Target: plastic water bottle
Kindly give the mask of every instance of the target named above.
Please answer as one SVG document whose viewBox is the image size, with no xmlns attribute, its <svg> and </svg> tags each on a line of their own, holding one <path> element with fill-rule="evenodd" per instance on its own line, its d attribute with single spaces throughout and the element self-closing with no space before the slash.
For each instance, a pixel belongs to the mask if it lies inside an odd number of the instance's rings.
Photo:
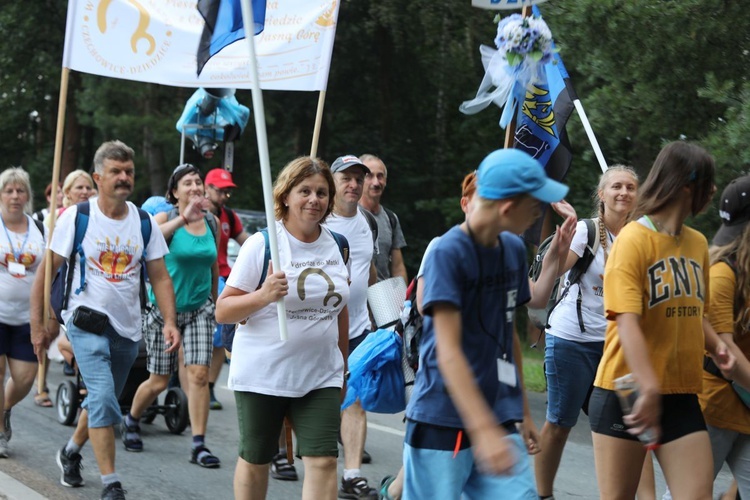
<svg viewBox="0 0 750 500">
<path fill-rule="evenodd" d="M 405 326 L 410 314 L 412 306 L 412 304 L 411 300 L 407 300 L 404 302 L 404 306 L 401 315 L 401 320 L 402 326 Z"/>
<path fill-rule="evenodd" d="M 639 395 L 639 390 L 638 385 L 631 373 L 618 378 L 614 382 L 615 391 L 619 400 L 623 415 L 627 415 L 631 414 L 634 405 Z M 646 429 L 636 437 L 649 449 L 652 450 L 658 447 L 653 429 Z"/>
</svg>

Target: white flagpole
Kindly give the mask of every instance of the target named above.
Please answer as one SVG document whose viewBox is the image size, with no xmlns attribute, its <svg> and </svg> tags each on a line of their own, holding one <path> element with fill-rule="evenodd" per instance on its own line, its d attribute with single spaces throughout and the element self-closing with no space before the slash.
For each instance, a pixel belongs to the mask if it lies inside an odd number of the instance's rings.
<svg viewBox="0 0 750 500">
<path fill-rule="evenodd" d="M 582 105 L 579 99 L 574 99 L 574 105 L 584 127 L 602 171 L 604 172 L 609 169 L 592 128 Z"/>
<path fill-rule="evenodd" d="M 271 258 L 274 265 L 274 271 L 281 270 L 278 250 L 271 176 L 265 116 L 262 93 L 260 86 L 254 40 L 254 23 L 251 5 L 251 0 L 241 0 L 243 23 L 250 54 L 250 67 L 252 83 L 252 90 L 253 112 L 255 122 L 260 164 L 264 203 L 268 228 L 269 243 L 271 252 Z M 277 303 L 277 310 L 281 340 L 286 341 L 288 337 L 287 330 L 285 305 L 283 296 Z"/>
</svg>

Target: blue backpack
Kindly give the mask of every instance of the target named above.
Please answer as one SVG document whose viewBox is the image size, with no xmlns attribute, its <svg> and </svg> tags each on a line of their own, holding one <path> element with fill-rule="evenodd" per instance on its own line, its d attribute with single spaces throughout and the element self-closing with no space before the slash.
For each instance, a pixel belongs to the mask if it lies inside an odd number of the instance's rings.
<svg viewBox="0 0 750 500">
<path fill-rule="evenodd" d="M 260 232 L 262 233 L 265 243 L 265 250 L 262 271 L 256 291 L 261 287 L 267 276 L 268 267 L 271 257 L 270 243 L 268 233 L 268 228 L 263 228 Z M 231 353 L 232 349 L 233 340 L 236 328 L 236 323 L 230 324 L 221 324 L 221 341 L 224 348 Z M 342 234 L 331 231 L 330 232 L 337 244 L 345 264 L 348 262 L 350 249 L 348 241 Z"/>
<path fill-rule="evenodd" d="M 90 216 L 90 205 L 89 200 L 76 204 L 77 212 L 74 225 L 75 232 L 71 255 L 67 261 L 63 262 L 56 275 L 52 284 L 50 302 L 58 322 L 63 325 L 63 320 L 61 314 L 63 310 L 67 309 L 68 300 L 71 292 L 74 272 L 67 272 L 74 269 L 76 256 L 79 255 L 80 271 L 80 281 L 79 286 L 74 293 L 79 294 L 85 290 L 87 284 L 85 280 L 85 262 L 86 258 L 82 246 L 84 237 L 87 229 Z M 140 208 L 138 210 L 141 226 L 141 232 L 144 243 L 144 248 L 141 258 L 141 270 L 140 291 L 141 309 L 145 308 L 146 303 L 145 276 L 146 271 L 145 260 L 147 246 L 150 240 L 152 227 L 149 214 Z"/>
<path fill-rule="evenodd" d="M 403 411 L 406 405 L 406 391 L 404 374 L 402 368 L 402 338 L 398 333 L 385 329 L 380 329 L 369 334 L 364 340 L 349 356 L 348 363 L 350 374 L 347 384 L 347 392 L 341 410 L 345 409 L 359 399 L 363 410 L 379 413 L 397 413 Z"/>
</svg>

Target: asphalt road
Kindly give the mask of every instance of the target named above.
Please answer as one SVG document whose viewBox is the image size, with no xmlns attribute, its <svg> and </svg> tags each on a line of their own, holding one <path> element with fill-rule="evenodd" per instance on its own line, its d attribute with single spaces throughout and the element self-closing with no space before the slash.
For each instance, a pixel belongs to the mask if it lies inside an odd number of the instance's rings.
<svg viewBox="0 0 750 500">
<path fill-rule="evenodd" d="M 117 468 L 129 497 L 146 500 L 170 498 L 223 500 L 232 498 L 232 482 L 237 443 L 237 424 L 233 394 L 225 387 L 226 369 L 216 391 L 224 406 L 223 410 L 210 412 L 206 444 L 222 461 L 222 468 L 210 470 L 188 463 L 191 439 L 189 428 L 181 435 L 170 434 L 162 416 L 158 416 L 152 425 L 142 425 L 145 450 L 141 453 L 126 452 L 117 438 Z M 98 471 L 91 447 L 87 445 L 82 452 L 86 487 L 74 489 L 63 487 L 59 482 L 60 472 L 55 462 L 55 452 L 70 438 L 73 428 L 58 424 L 56 409 L 36 407 L 30 395 L 13 410 L 13 435 L 10 459 L 0 459 L 0 497 L 24 499 L 24 486 L 38 493 L 43 498 L 66 500 L 99 498 L 101 487 Z M 579 423 L 572 433 L 564 455 L 556 486 L 556 498 L 598 499 L 589 428 L 585 415 L 581 415 Z M 382 477 L 396 472 L 401 465 L 401 447 L 403 436 L 403 415 L 387 415 L 369 414 L 367 448 L 373 458 L 373 463 L 362 467 L 362 472 L 376 486 Z M 284 482 L 271 479 L 268 498 L 273 500 L 300 498 L 302 482 Z M 544 420 L 545 394 L 531 394 L 530 402 L 536 423 L 540 427 Z M 61 366 L 55 363 L 50 367 L 49 386 L 53 393 L 64 379 Z M 723 471 L 717 480 L 715 492 L 723 491 L 730 480 L 729 472 Z M 657 492 L 660 497 L 664 490 L 664 482 L 657 465 Z M 305 474 L 301 462 L 297 462 L 300 477 Z M 344 462 L 339 458 L 339 476 Z"/>
</svg>

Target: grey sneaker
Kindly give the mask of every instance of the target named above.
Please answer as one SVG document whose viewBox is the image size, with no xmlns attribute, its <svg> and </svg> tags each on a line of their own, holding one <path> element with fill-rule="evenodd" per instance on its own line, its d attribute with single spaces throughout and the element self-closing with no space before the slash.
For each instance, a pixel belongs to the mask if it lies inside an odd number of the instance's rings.
<svg viewBox="0 0 750 500">
<path fill-rule="evenodd" d="M 62 472 L 60 483 L 67 487 L 79 487 L 85 484 L 81 475 L 82 465 L 82 456 L 78 453 L 66 454 L 64 445 L 57 453 L 56 461 Z"/>
<path fill-rule="evenodd" d="M 126 500 L 125 494 L 126 492 L 122 487 L 121 482 L 114 482 L 106 485 L 102 492 L 101 500 Z"/>
<path fill-rule="evenodd" d="M 5 432 L 6 438 L 7 436 L 7 441 L 10 441 L 12 436 L 11 419 L 11 410 L 9 409 L 4 411 L 3 416 Z"/>
<path fill-rule="evenodd" d="M 0 433 L 0 458 L 8 458 L 9 456 L 9 449 L 7 433 Z"/>
</svg>

